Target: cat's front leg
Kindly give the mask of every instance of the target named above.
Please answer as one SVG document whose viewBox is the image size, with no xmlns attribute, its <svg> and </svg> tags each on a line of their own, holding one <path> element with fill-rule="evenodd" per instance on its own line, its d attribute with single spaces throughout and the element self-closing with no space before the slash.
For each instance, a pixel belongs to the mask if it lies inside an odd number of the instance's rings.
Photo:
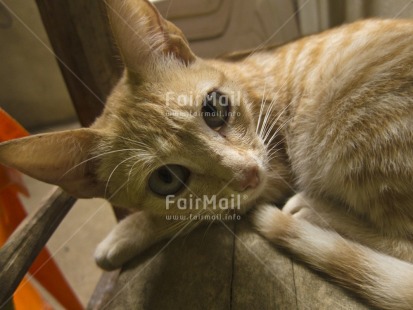
<svg viewBox="0 0 413 310">
<path fill-rule="evenodd" d="M 281 210 L 274 206 L 269 204 L 265 204 L 263 205 L 257 206 L 256 210 L 253 211 L 252 216 L 252 222 L 256 229 L 267 239 L 274 242 L 278 243 L 282 240 L 282 236 L 286 234 L 289 228 L 289 224 L 291 220 L 291 215 L 284 214 Z"/>
<path fill-rule="evenodd" d="M 282 244 L 289 228 L 289 224 L 304 221 L 324 230 L 327 230 L 338 234 L 345 238 L 367 246 L 377 251 L 382 252 L 406 261 L 413 261 L 413 257 L 412 252 L 413 246 L 411 241 L 405 238 L 398 238 L 384 235 L 373 226 L 355 214 L 350 212 L 345 206 L 320 199 L 312 198 L 307 196 L 303 193 L 298 193 L 289 199 L 285 205 L 281 210 L 269 205 L 258 206 L 257 210 L 253 214 L 252 220 L 256 227 L 266 238 Z"/>
<path fill-rule="evenodd" d="M 283 211 L 271 205 L 260 205 L 252 215 L 253 222 L 259 232 L 267 239 L 277 245 L 281 246 L 315 269 L 323 272 L 333 278 L 337 282 L 359 294 L 373 305 L 383 309 L 413 309 L 413 264 L 395 257 L 387 255 L 357 242 L 346 238 L 332 230 L 322 228 L 298 217 Z M 403 246 L 406 250 L 405 258 L 409 257 L 408 246 Z M 396 241 L 393 239 L 393 248 Z"/>
<path fill-rule="evenodd" d="M 99 244 L 95 252 L 95 258 L 96 262 L 102 269 L 109 270 L 113 270 L 119 268 L 124 264 L 152 245 L 161 240 L 175 235 L 179 233 L 187 233 L 195 227 L 195 223 L 189 222 L 182 225 L 178 225 L 173 221 L 169 221 L 160 216 L 155 216 L 144 211 L 139 211 L 127 217 L 118 223 L 105 239 Z"/>
<path fill-rule="evenodd" d="M 327 202 L 309 197 L 301 191 L 290 198 L 281 210 L 271 205 L 266 205 L 258 206 L 256 211 L 252 214 L 252 221 L 260 232 L 266 237 L 270 239 L 277 239 L 278 235 L 282 241 L 282 236 L 290 222 L 296 220 L 303 220 L 324 229 L 335 231 L 340 230 L 342 227 L 355 226 L 356 224 L 350 216 L 343 217 L 340 210 L 337 209 Z M 272 234 L 268 234 L 270 230 Z"/>
</svg>

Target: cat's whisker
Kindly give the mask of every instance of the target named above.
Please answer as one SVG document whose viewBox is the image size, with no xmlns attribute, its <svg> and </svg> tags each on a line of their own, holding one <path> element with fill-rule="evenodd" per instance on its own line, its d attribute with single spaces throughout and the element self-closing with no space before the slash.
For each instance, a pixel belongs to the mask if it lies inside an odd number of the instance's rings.
<svg viewBox="0 0 413 310">
<path fill-rule="evenodd" d="M 264 125 L 265 117 L 268 112 L 268 108 L 267 111 L 265 108 L 267 104 L 267 98 L 266 96 L 262 102 L 261 101 L 260 114 L 260 121 L 258 125 L 259 125 L 259 131 L 258 135 L 261 139 L 264 129 Z M 272 101 L 268 104 L 271 105 Z"/>
<path fill-rule="evenodd" d="M 282 144 L 284 139 L 281 140 L 271 147 L 271 149 L 267 150 L 266 154 L 267 158 L 267 162 L 269 162 L 278 156 L 281 150 L 283 149 L 282 146 L 280 148 L 276 148 L 281 144 Z"/>
<path fill-rule="evenodd" d="M 279 151 L 282 149 L 279 149 L 275 150 L 272 154 L 268 155 L 267 156 L 266 163 L 269 164 L 270 164 L 272 160 L 279 158 L 280 158 L 279 155 Z M 290 171 L 290 169 L 286 168 L 278 168 L 278 171 Z M 281 169 L 283 170 L 280 170 Z"/>
<path fill-rule="evenodd" d="M 274 145 L 270 147 L 272 148 L 267 149 L 267 156 L 270 156 L 274 154 L 279 152 L 279 150 L 281 150 L 276 148 L 285 141 L 285 137 L 281 139 Z"/>
<path fill-rule="evenodd" d="M 152 165 L 150 160 L 149 159 L 151 155 L 149 153 L 143 154 L 145 153 L 141 153 L 142 158 L 139 159 L 133 163 L 130 169 L 129 169 L 127 182 L 128 182 L 127 190 L 129 193 L 131 175 L 134 169 L 135 165 L 139 163 L 144 162 L 148 165 L 147 166 L 146 168 L 149 170 L 152 170 Z"/>
<path fill-rule="evenodd" d="M 82 161 L 71 168 L 64 173 L 61 178 L 65 177 L 66 175 L 78 167 L 94 159 L 111 154 L 119 152 L 132 151 L 140 151 L 140 149 L 134 148 L 127 148 L 129 149 L 125 149 L 115 150 L 110 151 L 97 155 L 93 156 L 83 161 Z"/>
<path fill-rule="evenodd" d="M 270 103 L 268 109 L 267 109 L 262 123 L 260 132 L 259 136 L 262 140 L 263 135 L 265 134 L 266 130 L 267 123 L 269 119 L 272 114 L 274 106 L 276 101 L 274 97 Z"/>
<path fill-rule="evenodd" d="M 277 158 L 279 158 L 279 151 L 282 149 L 277 149 L 273 151 L 272 154 L 268 155 L 267 158 L 266 162 L 269 163 L 271 163 L 271 161 Z"/>
<path fill-rule="evenodd" d="M 261 101 L 261 103 L 259 113 L 258 119 L 257 121 L 255 133 L 258 135 L 258 131 L 260 127 L 261 120 L 262 114 L 264 103 L 264 101 Z"/>
<path fill-rule="evenodd" d="M 138 146 L 141 146 L 147 148 L 148 146 L 148 145 L 140 141 L 135 140 L 121 136 L 116 136 L 116 138 L 119 138 L 125 141 L 130 142 Z"/>
<path fill-rule="evenodd" d="M 260 137 L 264 145 L 266 145 L 266 141 L 268 137 L 268 135 L 269 135 L 276 124 L 274 121 L 268 128 L 267 127 L 265 132 L 264 132 L 262 137 Z"/>
<path fill-rule="evenodd" d="M 279 156 L 281 149 L 275 149 L 271 154 L 267 155 L 267 162 L 269 163 L 273 160 L 281 157 L 279 157 Z"/>
<path fill-rule="evenodd" d="M 264 138 L 270 131 L 274 126 L 274 124 L 277 124 L 277 122 L 280 116 L 282 115 L 283 111 L 279 112 L 274 118 L 276 118 L 275 121 L 272 122 L 270 126 L 272 128 L 267 127 L 269 126 L 267 123 L 272 117 L 275 111 L 276 103 L 276 96 L 274 96 L 274 97 L 270 103 L 270 105 L 266 112 L 266 116 L 264 120 L 263 128 L 263 132 L 261 133 L 260 137 L 263 141 L 265 140 Z M 277 116 L 278 114 L 278 118 Z"/>
<path fill-rule="evenodd" d="M 294 118 L 293 116 L 291 117 L 282 123 L 273 134 L 267 143 L 267 145 L 270 145 L 272 141 L 276 138 L 278 134 L 284 127 L 286 125 Z"/>
<path fill-rule="evenodd" d="M 284 137 L 278 141 L 275 145 L 272 145 L 273 141 L 277 136 L 278 138 L 278 132 L 276 133 L 274 133 L 274 134 L 271 138 L 268 144 L 266 145 L 267 149 L 267 153 L 270 154 L 273 150 L 275 148 L 280 144 L 284 142 L 286 138 Z"/>
<path fill-rule="evenodd" d="M 121 163 L 117 164 L 110 174 L 108 179 L 106 183 L 104 194 L 105 198 L 107 195 L 107 190 L 111 179 L 114 173 L 118 168 L 119 166 L 128 161 L 139 156 L 141 156 L 141 154 L 136 154 L 138 155 L 133 155 L 120 162 Z"/>
<path fill-rule="evenodd" d="M 274 126 L 275 125 L 279 122 L 278 121 L 283 114 L 286 113 L 287 109 L 292 105 L 293 101 L 290 101 L 278 114 L 273 122 L 272 126 L 271 127 L 268 131 L 266 135 L 263 140 L 265 145 L 266 142 L 265 142 L 268 138 L 268 136 Z M 276 131 L 276 133 L 278 133 L 280 128 L 279 127 Z M 271 138 L 270 141 L 266 143 L 269 144 L 270 144 L 272 140 Z M 292 118 L 292 117 L 288 120 L 290 121 Z M 284 126 L 283 124 L 281 128 Z"/>
<path fill-rule="evenodd" d="M 270 141 L 269 139 L 269 143 L 266 145 L 266 149 L 267 153 L 271 153 L 272 150 L 280 144 L 284 142 L 286 139 L 286 137 L 284 135 L 281 139 L 277 140 L 273 140 L 277 137 L 279 138 L 280 136 L 278 134 L 278 129 L 276 134 L 275 132 L 273 136 L 272 134 Z M 274 144 L 272 144 L 276 141 L 278 142 Z"/>
<path fill-rule="evenodd" d="M 265 81 L 263 93 L 261 100 L 259 115 L 258 117 L 256 129 L 256 134 L 258 134 L 258 132 L 260 125 L 264 103 L 265 102 L 267 97 L 266 92 L 267 81 Z"/>
<path fill-rule="evenodd" d="M 271 161 L 273 161 L 275 159 L 279 158 L 277 153 L 273 154 L 267 158 L 267 163 L 271 163 Z"/>
<path fill-rule="evenodd" d="M 272 130 L 278 123 L 279 118 L 285 113 L 286 109 L 285 107 L 283 110 L 279 112 L 275 119 L 272 123 L 270 127 L 267 129 L 265 134 L 264 137 L 262 137 L 264 144 L 268 144 L 266 141 Z"/>
<path fill-rule="evenodd" d="M 278 94 L 280 93 L 283 88 L 287 83 L 287 81 L 284 81 L 282 85 L 279 88 L 278 86 L 278 91 L 273 95 L 273 99 L 269 108 L 270 109 L 272 115 L 272 111 L 273 105 L 277 99 Z M 276 116 L 276 121 L 275 119 L 274 123 L 278 123 L 277 122 L 282 115 L 291 105 L 294 102 L 291 100 L 288 105 L 286 105 Z M 261 131 L 259 136 L 262 140 L 262 130 L 264 126 L 262 126 Z"/>
<path fill-rule="evenodd" d="M 287 81 L 284 81 L 282 85 L 279 88 L 278 86 L 278 91 L 272 96 L 273 98 L 271 102 L 270 101 L 270 106 L 268 109 L 266 114 L 268 114 L 272 115 L 272 112 L 275 105 L 276 100 L 277 102 L 277 97 L 278 95 L 286 84 L 287 84 Z M 281 114 L 276 115 L 276 120 L 277 122 L 279 118 L 284 111 L 290 106 L 291 102 L 280 112 Z M 261 131 L 259 136 L 262 140 L 263 134 L 264 123 L 261 128 Z M 273 91 L 275 88 L 274 86 Z"/>
<path fill-rule="evenodd" d="M 266 161 L 267 163 L 271 163 L 271 161 L 277 158 L 278 158 L 278 154 L 276 153 L 275 153 L 270 156 L 268 156 Z"/>
</svg>

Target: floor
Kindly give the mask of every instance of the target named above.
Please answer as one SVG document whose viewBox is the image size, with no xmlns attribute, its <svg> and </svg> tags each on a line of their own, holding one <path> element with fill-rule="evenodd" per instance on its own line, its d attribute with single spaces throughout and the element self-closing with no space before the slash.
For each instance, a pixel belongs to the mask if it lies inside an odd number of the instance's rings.
<svg viewBox="0 0 413 310">
<path fill-rule="evenodd" d="M 102 272 L 97 266 L 94 261 L 93 254 L 97 245 L 109 232 L 116 222 L 110 206 L 104 199 L 83 199 L 78 201 L 70 212 L 63 221 L 47 244 L 48 249 L 61 269 L 67 280 L 79 298 L 83 305 L 86 305 L 99 279 Z M 30 198 L 20 197 L 29 214 L 35 212 L 44 198 L 53 186 L 44 183 L 25 176 L 24 180 L 29 190 L 30 194 Z M 52 305 L 54 309 L 63 309 L 53 298 L 44 291 L 39 288 L 47 301 Z M 58 130 L 76 127 L 77 125 L 66 126 L 44 130 L 41 132 Z"/>
</svg>

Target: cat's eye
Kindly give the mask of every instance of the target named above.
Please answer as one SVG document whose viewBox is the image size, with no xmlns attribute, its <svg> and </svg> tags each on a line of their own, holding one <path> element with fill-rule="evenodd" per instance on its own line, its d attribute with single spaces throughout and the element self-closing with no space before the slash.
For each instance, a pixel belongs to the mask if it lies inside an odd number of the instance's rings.
<svg viewBox="0 0 413 310">
<path fill-rule="evenodd" d="M 228 118 L 230 105 L 229 97 L 217 91 L 210 91 L 206 96 L 203 101 L 202 108 L 202 115 L 204 120 L 209 127 L 215 130 L 217 130 L 223 126 L 226 122 Z"/>
<path fill-rule="evenodd" d="M 166 165 L 159 168 L 153 172 L 149 178 L 148 183 L 150 189 L 156 194 L 164 196 L 175 194 L 184 188 L 189 177 L 190 173 L 188 169 L 182 166 L 178 165 Z"/>
</svg>

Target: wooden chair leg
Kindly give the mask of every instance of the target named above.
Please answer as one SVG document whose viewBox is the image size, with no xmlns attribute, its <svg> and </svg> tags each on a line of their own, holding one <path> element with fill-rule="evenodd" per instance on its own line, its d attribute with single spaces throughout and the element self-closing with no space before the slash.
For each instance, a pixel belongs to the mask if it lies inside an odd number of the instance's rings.
<svg viewBox="0 0 413 310">
<path fill-rule="evenodd" d="M 0 275 L 0 283 L 2 283 L 2 288 L 0 291 L 0 309 L 12 297 L 13 293 L 33 262 L 41 250 L 45 245 L 55 230 L 72 207 L 77 199 L 69 195 L 58 187 L 51 195 L 40 209 L 36 212 L 34 216 L 23 222 L 19 227 L 11 236 L 6 243 L 0 250 L 0 264 L 1 268 Z"/>
<path fill-rule="evenodd" d="M 123 67 L 119 58 L 112 38 L 107 19 L 104 1 L 100 0 L 62 0 L 58 1 L 36 0 L 37 5 L 67 87 L 82 126 L 88 126 L 92 124 L 97 116 L 102 112 L 106 98 L 120 77 Z"/>
</svg>

